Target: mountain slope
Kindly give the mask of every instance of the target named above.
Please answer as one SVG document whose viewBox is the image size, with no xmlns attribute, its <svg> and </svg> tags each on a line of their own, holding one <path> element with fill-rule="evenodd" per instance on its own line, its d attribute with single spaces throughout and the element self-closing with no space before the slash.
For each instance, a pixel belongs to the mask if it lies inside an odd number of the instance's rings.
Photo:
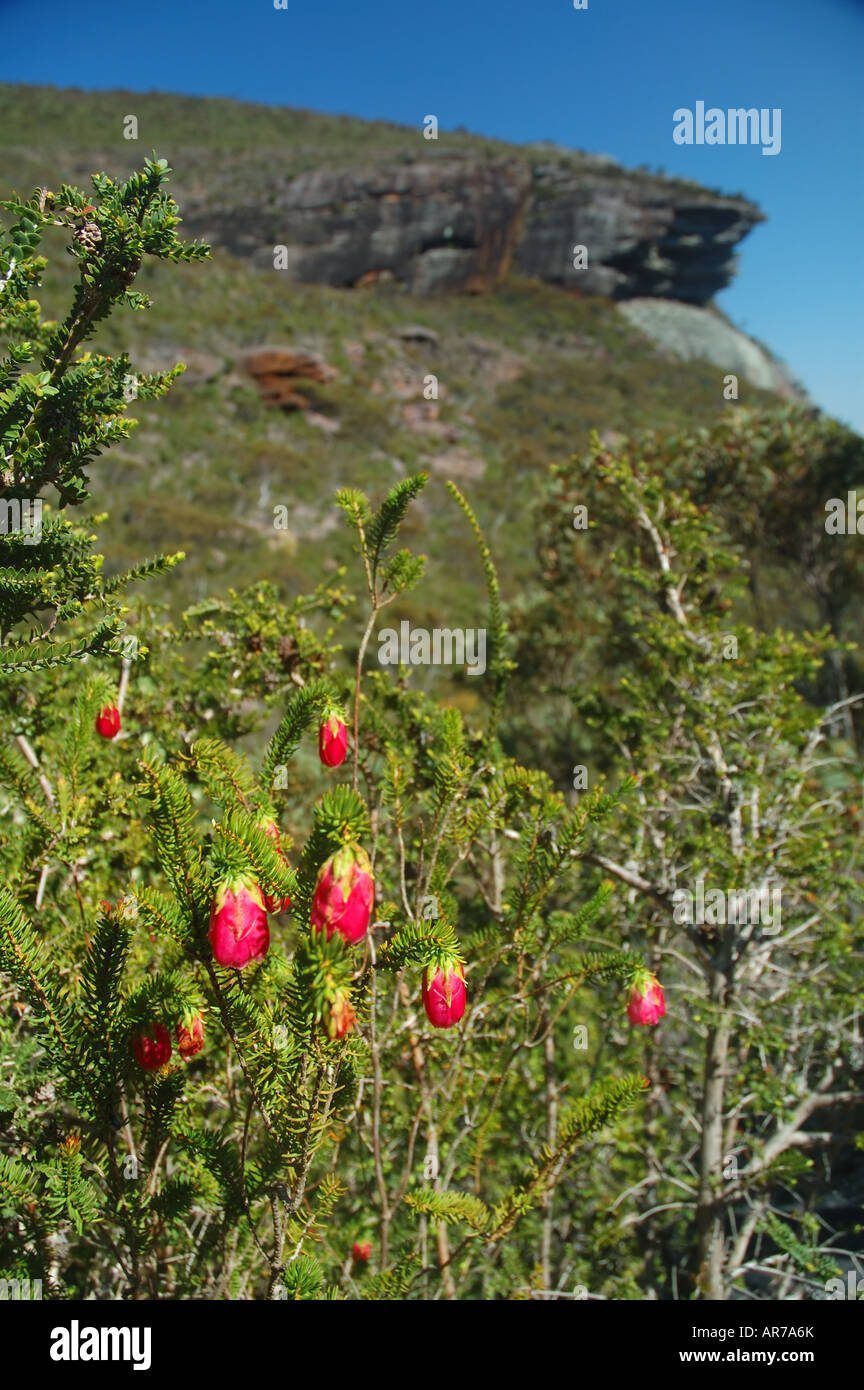
<svg viewBox="0 0 864 1390">
<path fill-rule="evenodd" d="M 113 320 L 99 340 L 108 352 L 127 350 L 143 370 L 185 359 L 190 368 L 165 401 L 140 407 L 138 433 L 93 472 L 94 503 L 110 512 L 108 550 L 118 565 L 155 549 L 185 549 L 188 557 L 172 588 L 177 605 L 224 586 L 269 577 L 296 591 L 350 558 L 350 547 L 331 502 L 336 486 L 355 485 L 377 493 L 403 473 L 427 468 L 433 480 L 415 524 L 434 561 L 412 611 L 449 623 L 478 623 L 477 569 L 469 536 L 454 513 L 440 480 L 451 476 L 469 491 L 499 559 L 506 592 L 516 597 L 535 573 L 529 510 L 546 466 L 585 446 L 592 430 L 626 432 L 648 425 L 692 426 L 729 408 L 722 395 L 722 368 L 702 361 L 680 362 L 625 319 L 612 298 L 579 292 L 554 263 L 536 265 L 544 237 L 535 233 L 545 200 L 561 214 L 561 187 L 578 181 L 619 206 L 737 208 L 739 220 L 758 217 L 752 204 L 578 154 L 518 149 L 464 134 L 445 137 L 432 157 L 419 134 L 395 126 L 197 98 L 0 87 L 0 115 L 6 135 L 3 184 L 26 194 L 37 183 L 79 182 L 96 169 L 125 174 L 153 148 L 172 163 L 186 233 L 222 234 L 259 213 L 258 245 L 217 247 L 212 266 L 146 269 L 140 285 L 155 301 L 151 312 Z M 411 170 L 409 142 L 424 162 L 512 170 L 533 189 L 510 245 L 475 293 L 419 293 L 416 275 L 364 271 L 349 287 L 300 282 L 273 267 L 271 242 L 281 227 L 278 199 L 299 176 L 328 186 L 352 169 Z M 60 313 L 68 293 L 68 265 L 52 265 L 43 300 Z M 617 271 L 645 294 L 644 275 L 624 258 Z M 123 140 L 124 116 L 137 115 L 139 140 Z M 551 169 L 561 185 L 554 197 L 537 189 Z M 741 380 L 741 400 L 772 399 Z M 315 256 L 325 256 L 331 230 L 324 226 Z M 287 526 L 274 526 L 274 508 L 287 508 Z M 517 266 L 530 248 L 531 277 Z"/>
</svg>

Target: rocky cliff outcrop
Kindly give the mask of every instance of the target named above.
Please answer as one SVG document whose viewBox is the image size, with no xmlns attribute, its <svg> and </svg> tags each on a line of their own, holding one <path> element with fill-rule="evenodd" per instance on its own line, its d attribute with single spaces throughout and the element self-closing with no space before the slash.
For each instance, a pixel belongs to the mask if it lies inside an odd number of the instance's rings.
<svg viewBox="0 0 864 1390">
<path fill-rule="evenodd" d="M 723 197 L 693 188 L 692 192 L 670 181 L 637 174 L 576 172 L 565 164 L 536 166 L 515 260 L 519 269 L 565 287 L 622 299 L 653 296 L 703 305 L 730 282 L 735 270 L 734 248 L 762 217 L 756 206 L 743 199 Z M 574 268 L 573 248 L 579 244 L 587 248 L 587 268 Z"/>
<path fill-rule="evenodd" d="M 282 182 L 276 179 L 266 190 L 264 217 L 259 206 L 241 206 L 225 210 L 184 205 L 185 226 L 236 254 L 250 256 L 264 267 L 274 265 L 274 247 L 285 247 L 280 266 L 299 281 L 342 287 L 362 285 L 382 276 L 395 279 L 417 294 L 462 289 L 481 291 L 491 289 L 508 269 L 531 181 L 529 170 L 516 160 L 481 162 L 469 159 L 443 158 L 351 171 L 315 170 Z"/>
<path fill-rule="evenodd" d="M 345 287 L 390 277 L 417 294 L 448 290 L 489 291 L 511 267 L 574 291 L 620 298 L 655 296 L 703 305 L 728 283 L 734 272 L 734 248 L 762 216 L 753 204 L 656 175 L 627 171 L 602 157 L 486 158 L 443 150 L 420 158 L 394 160 L 392 165 L 344 170 L 316 169 L 291 177 L 272 176 L 254 200 L 219 208 L 206 197 L 180 197 L 186 230 L 265 267 L 274 266 L 274 248 L 280 247 L 278 266 L 299 281 Z M 574 269 L 574 246 L 587 249 L 587 265 Z"/>
</svg>

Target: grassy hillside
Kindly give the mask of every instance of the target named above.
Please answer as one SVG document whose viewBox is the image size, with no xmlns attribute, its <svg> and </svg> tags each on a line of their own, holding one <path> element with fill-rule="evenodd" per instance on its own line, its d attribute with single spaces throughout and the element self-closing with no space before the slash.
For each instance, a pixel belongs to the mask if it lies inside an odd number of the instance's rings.
<svg viewBox="0 0 864 1390">
<path fill-rule="evenodd" d="M 469 625 L 480 620 L 477 564 L 469 535 L 444 491 L 442 479 L 452 476 L 471 496 L 499 559 L 506 594 L 514 595 L 530 583 L 534 565 L 529 509 L 547 466 L 586 446 L 590 433 L 707 422 L 725 408 L 717 368 L 668 360 L 627 324 L 612 304 L 513 277 L 493 295 L 414 299 L 391 284 L 347 291 L 298 285 L 220 254 L 208 266 L 147 269 L 138 284 L 155 302 L 149 313 L 119 315 L 97 342 L 110 354 L 128 350 L 134 365 L 147 369 L 187 360 L 190 368 L 165 401 L 138 408 L 139 431 L 92 472 L 94 504 L 109 512 L 107 551 L 118 567 L 155 550 L 184 549 L 189 557 L 171 585 L 175 607 L 227 586 L 267 577 L 296 592 L 349 558 L 348 540 L 330 500 L 337 486 L 356 485 L 377 493 L 403 474 L 427 467 L 433 477 L 415 526 L 432 559 L 429 579 L 417 593 L 414 613 Z M 175 167 L 178 186 L 209 185 L 220 201 L 237 198 L 278 162 L 281 170 L 342 163 L 403 149 L 418 133 L 379 123 L 176 96 L 82 93 L 0 87 L 0 116 L 7 134 L 3 192 L 78 180 L 99 166 L 124 174 L 153 147 Z M 239 362 L 244 351 L 259 344 L 319 353 L 339 374 L 332 383 L 304 383 L 311 409 L 289 413 L 265 404 Z M 49 312 L 59 313 L 67 302 L 69 261 L 53 262 L 43 297 Z M 447 142 L 500 153 L 514 150 L 461 133 Z M 122 116 L 138 114 L 141 139 L 136 143 L 122 140 Z M 433 373 L 439 380 L 439 402 L 423 401 L 424 379 Z M 273 507 L 289 508 L 289 529 L 274 530 Z M 412 324 L 428 331 L 421 339 L 399 336 Z"/>
<path fill-rule="evenodd" d="M 185 155 L 184 181 L 202 181 L 210 191 L 233 200 L 249 190 L 258 191 L 275 170 L 291 176 L 323 165 L 336 169 L 397 159 L 459 152 L 485 158 L 506 157 L 526 161 L 549 154 L 575 168 L 589 167 L 594 174 L 617 178 L 620 168 L 612 159 L 546 144 L 518 146 L 465 131 L 441 131 L 435 144 L 421 139 L 422 111 L 416 127 L 219 98 L 192 97 L 169 93 L 94 92 L 0 83 L 0 127 L 4 132 L 5 172 L 9 177 L 42 182 L 53 172 L 49 157 L 62 150 L 72 166 L 83 151 L 101 153 L 110 172 L 128 159 L 129 143 L 123 137 L 123 117 L 133 113 L 139 120 L 139 149 L 156 148 L 180 167 L 180 151 Z M 678 178 L 668 178 L 669 187 L 696 193 L 705 191 L 702 185 Z M 655 178 L 661 172 L 635 171 L 635 177 Z"/>
</svg>

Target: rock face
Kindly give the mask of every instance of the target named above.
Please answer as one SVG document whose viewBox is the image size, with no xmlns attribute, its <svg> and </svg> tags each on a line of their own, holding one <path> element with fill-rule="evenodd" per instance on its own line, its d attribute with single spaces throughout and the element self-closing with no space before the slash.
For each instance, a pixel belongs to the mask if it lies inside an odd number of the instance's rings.
<svg viewBox="0 0 864 1390">
<path fill-rule="evenodd" d="M 714 310 L 652 298 L 637 298 L 619 306 L 620 311 L 636 327 L 665 351 L 684 360 L 705 360 L 721 368 L 724 372 L 741 376 L 753 385 L 788 399 L 806 399 L 806 395 L 785 367 L 756 342 L 741 332 Z"/>
<path fill-rule="evenodd" d="M 725 198 L 707 193 L 674 191 L 675 185 L 637 175 L 577 175 L 561 164 L 535 167 L 532 191 L 515 259 L 521 270 L 566 287 L 620 299 L 653 296 L 703 305 L 729 283 L 735 272 L 734 248 L 761 217 L 755 206 L 741 199 Z M 574 249 L 578 245 L 587 249 L 587 267 L 574 269 Z"/>
<path fill-rule="evenodd" d="M 762 217 L 757 207 L 743 199 L 726 197 L 655 175 L 626 171 L 610 161 L 591 156 L 482 159 L 444 150 L 420 158 L 395 160 L 392 166 L 304 172 L 293 178 L 270 178 L 256 205 L 214 207 L 202 195 L 180 198 L 186 230 L 272 270 L 275 265 L 300 281 L 344 287 L 391 279 L 420 295 L 443 290 L 490 290 L 511 267 L 567 289 L 619 298 L 655 296 L 703 305 L 734 275 L 734 247 Z M 574 246 L 587 247 L 587 266 L 574 268 Z"/>
<path fill-rule="evenodd" d="M 274 246 L 284 246 L 283 268 L 299 281 L 343 287 L 369 283 L 386 274 L 418 294 L 454 289 L 482 291 L 492 288 L 509 267 L 522 209 L 530 186 L 530 175 L 518 161 L 479 162 L 459 159 L 430 159 L 383 169 L 337 172 L 322 170 L 306 173 L 270 190 L 266 222 L 273 238 L 263 235 L 260 214 L 243 208 L 203 221 L 194 214 L 185 216 L 188 227 L 203 226 L 208 236 L 237 255 L 249 254 L 263 266 L 274 266 Z"/>
</svg>

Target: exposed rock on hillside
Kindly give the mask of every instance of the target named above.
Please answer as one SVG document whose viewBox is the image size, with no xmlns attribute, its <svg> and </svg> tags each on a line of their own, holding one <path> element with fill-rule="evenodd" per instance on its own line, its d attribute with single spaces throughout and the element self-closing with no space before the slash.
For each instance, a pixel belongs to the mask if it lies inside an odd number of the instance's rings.
<svg viewBox="0 0 864 1390">
<path fill-rule="evenodd" d="M 273 266 L 274 246 L 286 246 L 285 270 L 296 280 L 340 287 L 369 283 L 386 272 L 416 294 L 455 289 L 489 290 L 507 270 L 518 230 L 520 213 L 531 184 L 529 171 L 519 161 L 481 161 L 451 158 L 346 172 L 321 169 L 276 183 L 266 190 L 267 217 L 262 219 L 260 206 L 218 210 L 189 206 L 184 214 L 187 226 L 238 255 L 250 255 L 264 266 Z"/>
<path fill-rule="evenodd" d="M 628 320 L 669 353 L 687 361 L 700 359 L 714 363 L 725 372 L 739 375 L 755 386 L 787 398 L 805 399 L 802 389 L 784 366 L 759 344 L 737 329 L 718 313 L 691 305 L 650 298 L 638 298 L 618 306 Z"/>
<path fill-rule="evenodd" d="M 296 388 L 298 379 L 327 383 L 338 378 L 338 372 L 317 356 L 284 348 L 259 348 L 246 353 L 242 359 L 242 366 L 255 381 L 265 402 L 288 410 L 306 408 L 310 403 L 309 396 Z"/>
<path fill-rule="evenodd" d="M 611 162 L 587 157 L 529 163 L 526 158 L 483 159 L 443 150 L 433 156 L 348 171 L 321 169 L 270 180 L 254 205 L 213 206 L 206 195 L 178 191 L 187 230 L 267 268 L 274 266 L 274 248 L 282 247 L 280 267 L 297 280 L 345 288 L 391 278 L 415 294 L 449 290 L 488 291 L 514 264 L 525 273 L 574 290 L 620 298 L 650 295 L 703 304 L 727 284 L 734 273 L 734 247 L 762 216 L 754 204 L 653 175 L 626 171 Z M 573 247 L 587 247 L 587 268 L 573 269 Z"/>
<path fill-rule="evenodd" d="M 576 173 L 565 164 L 537 166 L 515 261 L 522 270 L 556 284 L 617 298 L 659 296 L 703 305 L 729 283 L 735 272 L 734 248 L 762 217 L 754 205 L 746 201 L 704 193 L 685 194 L 675 185 L 618 170 L 616 177 Z M 581 244 L 587 248 L 588 268 L 573 268 L 573 247 Z"/>
</svg>

